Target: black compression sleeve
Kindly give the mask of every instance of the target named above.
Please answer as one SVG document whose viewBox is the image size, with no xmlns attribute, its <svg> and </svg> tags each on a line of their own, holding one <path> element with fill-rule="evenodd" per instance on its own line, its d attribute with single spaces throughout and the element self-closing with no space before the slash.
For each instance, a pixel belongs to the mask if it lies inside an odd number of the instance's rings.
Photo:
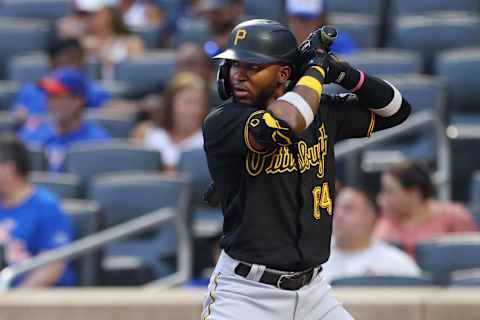
<svg viewBox="0 0 480 320">
<path fill-rule="evenodd" d="M 389 117 L 384 117 L 376 116 L 374 131 L 377 131 L 393 127 L 403 122 L 407 119 L 411 112 L 411 107 L 407 100 L 403 99 L 402 103 L 400 108 L 396 113 Z"/>
<path fill-rule="evenodd" d="M 360 105 L 366 108 L 373 109 L 380 109 L 388 105 L 392 100 L 394 96 L 394 91 L 392 87 L 386 82 L 376 77 L 364 74 L 364 82 L 362 86 L 355 92 L 359 99 Z"/>
</svg>

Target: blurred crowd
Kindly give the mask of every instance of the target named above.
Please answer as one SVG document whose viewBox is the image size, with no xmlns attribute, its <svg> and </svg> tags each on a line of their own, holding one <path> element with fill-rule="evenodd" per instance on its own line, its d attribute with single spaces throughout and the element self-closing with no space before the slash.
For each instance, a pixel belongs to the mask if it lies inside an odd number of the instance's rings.
<svg viewBox="0 0 480 320">
<path fill-rule="evenodd" d="M 201 127 L 207 113 L 221 103 L 216 91 L 215 75 L 216 66 L 211 57 L 222 50 L 233 27 L 239 22 L 252 18 L 275 18 L 289 25 L 300 43 L 312 31 L 326 24 L 340 24 L 344 26 L 332 48 L 333 53 L 347 57 L 355 57 L 374 48 L 380 51 L 388 44 L 386 31 L 390 26 L 385 15 L 387 1 L 368 1 L 378 5 L 375 18 L 375 40 L 364 30 L 356 30 L 355 23 L 371 26 L 359 17 L 338 16 L 333 1 L 313 0 L 287 0 L 263 1 L 229 0 L 66 0 L 62 14 L 47 9 L 38 16 L 22 9 L 12 15 L 16 2 L 0 1 L 0 28 L 14 18 L 28 29 L 29 23 L 47 18 L 47 36 L 34 26 L 31 32 L 39 39 L 45 36 L 45 41 L 30 50 L 21 49 L 0 62 L 0 88 L 15 80 L 15 89 L 9 95 L 0 90 L 0 132 L 0 266 L 12 265 L 42 252 L 70 243 L 76 238 L 74 224 L 62 205 L 63 195 L 31 181 L 30 173 L 40 171 L 55 175 L 75 173 L 66 163 L 70 151 L 81 143 L 108 145 L 120 141 L 157 153 L 160 159 L 157 172 L 171 176 L 187 170 L 181 161 L 190 153 L 202 154 L 203 142 Z M 437 200 L 433 175 L 436 166 L 434 156 L 422 152 L 432 148 L 431 133 L 425 136 L 418 135 L 383 147 L 403 152 L 402 160 L 409 158 L 416 161 L 399 161 L 377 171 L 378 184 L 349 185 L 344 183 L 345 172 L 339 172 L 339 188 L 334 213 L 334 236 L 330 260 L 324 265 L 324 274 L 329 282 L 345 277 L 384 275 L 421 277 L 425 272 L 416 260 L 416 249 L 419 244 L 450 233 L 478 232 L 474 211 L 469 206 L 468 199 L 455 188 L 455 203 Z M 72 263 L 61 262 L 39 269 L 15 281 L 14 286 L 73 285 L 77 281 Z M 218 255 L 219 225 L 207 236 L 194 235 L 194 278 L 202 278 Z M 192 219 L 222 222 L 219 209 L 205 209 L 198 198 L 192 201 Z M 429 55 L 422 66 L 418 63 L 417 73 L 432 73 Z M 189 174 L 193 176 L 209 175 L 207 169 L 199 163 Z M 32 149 L 46 159 L 44 165 L 34 165 Z M 83 192 L 77 198 L 88 198 L 88 181 L 82 181 Z M 480 46 L 480 36 L 472 40 L 472 47 Z M 194 190 L 194 197 L 201 198 L 201 191 Z M 457 179 L 471 179 L 459 173 Z M 153 273 L 151 280 L 163 275 Z M 418 110 L 432 106 L 420 105 Z M 415 111 L 416 101 L 411 101 Z"/>
</svg>

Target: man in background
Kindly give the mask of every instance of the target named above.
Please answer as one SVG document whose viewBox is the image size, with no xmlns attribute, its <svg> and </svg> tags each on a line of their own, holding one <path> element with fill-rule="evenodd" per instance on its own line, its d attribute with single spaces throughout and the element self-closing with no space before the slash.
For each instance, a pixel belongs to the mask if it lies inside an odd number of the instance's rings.
<svg viewBox="0 0 480 320">
<path fill-rule="evenodd" d="M 28 180 L 28 176 L 30 169 L 30 163 L 26 147 L 14 137 L 9 135 L 1 135 L 0 140 L 0 247 L 3 252 L 2 266 L 19 263 L 46 250 L 50 250 L 69 243 L 73 238 L 71 225 L 69 219 L 63 212 L 56 197 L 46 189 L 34 187 Z M 13 286 L 28 287 L 63 286 L 70 286 L 74 284 L 75 276 L 73 268 L 63 261 L 58 261 L 37 269 L 15 281 Z"/>
<path fill-rule="evenodd" d="M 84 74 L 76 68 L 60 68 L 47 77 L 43 78 L 38 84 L 46 93 L 48 97 L 48 116 L 46 120 L 30 119 L 21 130 L 19 134 L 22 140 L 27 143 L 32 143 L 41 145 L 46 151 L 49 171 L 63 171 L 63 164 L 65 156 L 65 151 L 67 147 L 75 143 L 89 141 L 105 141 L 109 139 L 109 135 L 104 128 L 85 120 L 83 115 L 86 106 L 88 82 Z"/>
<path fill-rule="evenodd" d="M 328 282 L 343 277 L 380 275 L 411 276 L 419 276 L 421 272 L 415 262 L 405 253 L 395 247 L 373 237 L 373 233 L 377 219 L 377 212 L 375 205 L 366 192 L 357 188 L 346 187 L 339 193 L 335 204 L 333 224 L 333 235 L 334 239 L 330 258 L 323 266 L 323 274 Z"/>
</svg>

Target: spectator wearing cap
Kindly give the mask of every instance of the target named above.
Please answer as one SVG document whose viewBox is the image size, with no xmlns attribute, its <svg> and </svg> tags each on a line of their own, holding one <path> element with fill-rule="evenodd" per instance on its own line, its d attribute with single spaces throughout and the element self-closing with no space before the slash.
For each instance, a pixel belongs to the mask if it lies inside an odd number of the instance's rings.
<svg viewBox="0 0 480 320">
<path fill-rule="evenodd" d="M 409 276 L 419 276 L 421 272 L 415 262 L 405 253 L 391 245 L 374 237 L 373 233 L 377 219 L 377 213 L 374 202 L 366 192 L 359 188 L 344 187 L 337 197 L 334 210 L 333 231 L 334 240 L 330 257 L 327 263 L 323 265 L 323 274 L 328 282 L 343 277 L 380 275 Z"/>
<path fill-rule="evenodd" d="M 329 24 L 328 18 L 328 14 L 326 9 L 324 0 L 286 0 L 286 8 L 289 26 L 299 43 L 305 40 L 311 32 L 325 25 Z M 332 46 L 332 51 L 336 54 L 346 54 L 358 51 L 358 47 L 354 40 L 350 38 L 345 32 L 339 32 L 338 37 Z"/>
<path fill-rule="evenodd" d="M 27 148 L 12 135 L 0 135 L 0 249 L 3 253 L 0 258 L 2 266 L 14 265 L 45 251 L 55 249 L 72 241 L 73 235 L 71 223 L 67 215 L 63 212 L 55 195 L 45 189 L 33 186 L 28 179 L 30 164 Z M 13 286 L 20 287 L 72 286 L 75 282 L 75 274 L 71 265 L 63 261 L 58 261 L 36 269 L 18 279 L 14 279 Z"/>
<path fill-rule="evenodd" d="M 123 16 L 124 23 L 132 28 L 142 27 L 146 27 L 150 26 L 155 27 L 159 26 L 165 23 L 165 16 L 153 2 L 154 1 L 122 0 L 116 0 L 117 6 L 120 10 Z"/>
<path fill-rule="evenodd" d="M 59 38 L 75 38 L 79 39 L 83 37 L 87 31 L 87 27 L 89 19 L 99 10 L 106 5 L 107 0 L 72 0 L 72 9 L 71 14 L 58 20 L 56 27 L 56 33 Z"/>
<path fill-rule="evenodd" d="M 11 111 L 14 113 L 17 120 L 22 123 L 29 117 L 43 117 L 47 111 L 47 97 L 46 92 L 39 87 L 36 83 L 27 83 L 21 89 L 17 95 L 14 102 L 11 107 Z M 60 68 L 67 67 L 76 68 L 82 71 L 85 67 L 85 58 L 83 49 L 79 41 L 72 38 L 57 40 L 49 47 L 48 52 L 50 73 Z M 87 108 L 92 109 L 97 109 L 106 105 L 111 99 L 111 95 L 97 84 L 93 81 L 87 80 L 85 102 Z"/>
<path fill-rule="evenodd" d="M 198 0 L 196 8 L 200 15 L 206 18 L 208 22 L 210 31 L 210 39 L 204 45 L 204 49 L 208 56 L 212 57 L 224 49 L 231 31 L 238 22 L 238 20 L 243 11 L 243 7 L 241 1 L 235 0 Z"/>
<path fill-rule="evenodd" d="M 434 199 L 435 192 L 429 169 L 420 163 L 406 162 L 394 166 L 381 175 L 381 188 L 378 200 L 382 215 L 375 230 L 376 236 L 399 245 L 410 254 L 414 256 L 415 247 L 419 242 L 450 233 L 476 231 L 477 227 L 471 215 L 463 205 L 450 202 L 440 202 Z"/>
<path fill-rule="evenodd" d="M 83 117 L 83 113 L 85 109 L 85 105 L 87 89 L 87 80 L 84 74 L 76 68 L 59 68 L 47 77 L 39 81 L 39 86 L 45 91 L 48 96 L 48 117 L 46 121 L 42 121 L 37 119 L 30 119 L 21 130 L 19 134 L 22 140 L 27 143 L 34 143 L 39 144 L 45 148 L 47 154 L 50 171 L 62 171 L 65 152 L 65 148 L 72 144 L 80 142 L 95 140 L 96 141 L 105 141 L 110 137 L 103 128 L 87 121 Z"/>
</svg>

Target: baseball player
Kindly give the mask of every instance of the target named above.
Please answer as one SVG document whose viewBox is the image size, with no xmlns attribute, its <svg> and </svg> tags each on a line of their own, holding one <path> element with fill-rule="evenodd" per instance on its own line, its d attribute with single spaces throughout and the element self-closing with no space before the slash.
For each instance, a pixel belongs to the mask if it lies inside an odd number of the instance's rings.
<svg viewBox="0 0 480 320">
<path fill-rule="evenodd" d="M 223 99 L 232 99 L 211 112 L 205 120 L 203 129 L 205 150 L 209 168 L 224 215 L 224 233 L 221 239 L 222 252 L 212 276 L 203 306 L 202 319 L 215 320 L 242 320 L 247 319 L 278 320 L 286 319 L 319 320 L 343 320 L 352 318 L 330 292 L 330 288 L 322 278 L 321 265 L 327 261 L 329 256 L 333 210 L 335 169 L 334 162 L 334 143 L 347 138 L 371 136 L 373 132 L 394 126 L 404 121 L 410 113 L 410 106 L 397 89 L 383 80 L 370 76 L 331 56 L 323 49 L 325 42 L 318 32 L 313 32 L 299 50 L 294 36 L 286 27 L 275 21 L 256 19 L 238 24 L 231 33 L 226 50 L 213 58 L 222 59 L 218 73 L 218 90 Z M 323 85 L 334 81 L 353 93 L 343 95 L 322 95 Z"/>
</svg>

